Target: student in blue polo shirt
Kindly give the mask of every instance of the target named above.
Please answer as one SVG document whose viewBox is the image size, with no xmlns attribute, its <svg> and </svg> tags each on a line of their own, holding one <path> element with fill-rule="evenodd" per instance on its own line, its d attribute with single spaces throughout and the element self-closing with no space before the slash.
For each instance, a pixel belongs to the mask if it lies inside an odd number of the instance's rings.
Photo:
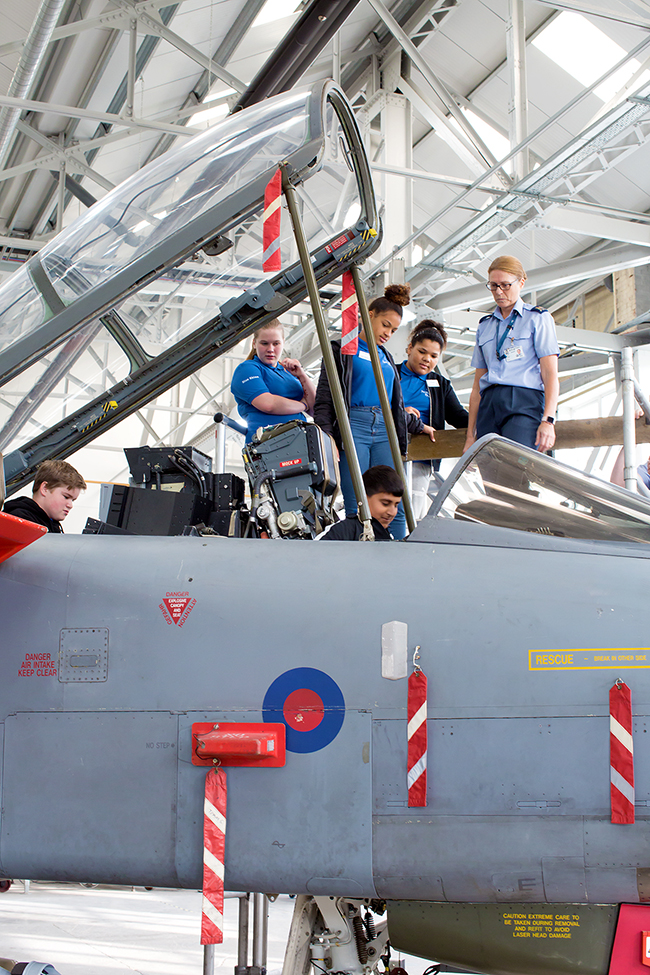
<svg viewBox="0 0 650 975">
<path fill-rule="evenodd" d="M 407 359 L 398 366 L 406 411 L 413 415 L 409 419 L 409 433 L 426 433 L 435 442 L 435 430 L 444 430 L 446 424 L 456 428 L 465 428 L 468 422 L 468 413 L 459 401 L 450 381 L 439 372 L 435 371 L 447 342 L 447 334 L 442 324 L 426 318 L 416 326 L 411 333 L 406 351 Z M 429 509 L 431 501 L 428 493 L 432 472 L 438 472 L 441 460 L 411 461 L 412 501 L 415 520 L 420 521 Z"/>
<path fill-rule="evenodd" d="M 284 328 L 278 320 L 274 320 L 254 332 L 251 351 L 247 359 L 238 365 L 234 372 L 231 387 L 240 415 L 248 425 L 246 443 L 250 441 L 258 428 L 305 418 L 305 414 L 313 410 L 315 393 L 314 385 L 305 373 L 297 359 L 286 358 L 280 362 L 284 344 Z"/>
<path fill-rule="evenodd" d="M 356 355 L 342 355 L 340 340 L 331 343 L 362 474 L 371 467 L 382 464 L 393 468 L 393 459 L 365 335 L 362 328 Z M 398 371 L 392 357 L 384 346 L 401 324 L 403 307 L 410 302 L 410 285 L 388 285 L 383 295 L 372 300 L 368 306 L 370 322 L 378 348 L 379 356 L 401 452 L 406 455 L 408 438 L 407 423 Z M 314 412 L 315 422 L 327 433 L 332 435 L 340 451 L 340 467 L 341 485 L 347 515 L 357 515 L 357 505 L 349 469 L 342 444 L 334 406 L 325 369 L 323 364 L 318 384 Z M 391 527 L 394 538 L 401 539 L 407 533 L 403 509 L 401 505 Z"/>
<path fill-rule="evenodd" d="M 554 424 L 559 392 L 558 367 L 559 350 L 554 320 L 548 311 L 523 302 L 520 295 L 527 276 L 520 262 L 512 256 L 500 256 L 490 264 L 488 286 L 497 304 L 493 312 L 480 319 L 472 362 L 476 370 L 470 401 L 466 450 L 482 435 L 494 433 L 543 452 L 550 450 L 555 442 Z"/>
</svg>

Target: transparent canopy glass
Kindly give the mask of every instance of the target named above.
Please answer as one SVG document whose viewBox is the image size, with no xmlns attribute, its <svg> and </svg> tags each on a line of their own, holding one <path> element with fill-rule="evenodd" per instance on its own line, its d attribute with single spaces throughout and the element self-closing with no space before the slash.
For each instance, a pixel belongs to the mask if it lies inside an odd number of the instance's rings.
<svg viewBox="0 0 650 975">
<path fill-rule="evenodd" d="M 262 214 L 261 210 L 232 227 L 227 232 L 233 246 L 212 258 L 202 253 L 196 258 L 168 271 L 126 299 L 120 307 L 120 313 L 147 353 L 156 356 L 188 336 L 216 314 L 224 302 L 255 286 L 268 277 L 262 266 Z M 308 246 L 312 252 L 355 222 L 362 208 L 357 181 L 350 169 L 343 148 L 343 132 L 339 119 L 329 102 L 326 107 L 325 137 L 320 169 L 296 189 Z M 288 214 L 283 212 L 281 224 L 282 267 L 287 268 L 299 259 Z"/>
<path fill-rule="evenodd" d="M 245 332 L 240 318 L 221 317 L 222 305 L 269 281 L 277 295 L 287 295 L 289 308 L 302 300 L 299 291 L 302 273 L 288 213 L 283 211 L 281 234 L 282 273 L 270 274 L 262 268 L 262 217 L 264 189 L 276 167 L 286 160 L 295 188 L 309 249 L 324 282 L 341 273 L 341 241 L 352 254 L 370 254 L 381 238 L 367 162 L 352 110 L 341 91 L 328 81 L 301 91 L 283 94 L 228 118 L 166 154 L 115 189 L 40 251 L 0 292 L 0 382 L 1 386 L 0 441 L 15 447 L 15 476 L 23 476 L 27 456 L 36 463 L 42 451 L 69 449 L 101 433 L 93 411 L 101 408 L 102 430 L 129 414 L 147 396 L 152 400 L 186 374 L 186 364 L 198 368 L 227 351 L 238 328 Z M 123 359 L 119 368 L 93 368 L 113 342 L 100 346 L 107 329 L 128 356 L 129 382 L 124 384 Z M 88 351 L 72 338 L 88 328 L 95 337 Z M 107 413 L 93 400 L 102 398 L 120 405 Z M 32 435 L 28 443 L 20 442 L 20 430 Z M 295 311 L 289 326 L 298 324 L 301 312 Z"/>
<path fill-rule="evenodd" d="M 442 487 L 430 514 L 538 534 L 575 539 L 650 542 L 650 503 L 629 492 L 567 466 L 551 458 L 492 435 L 480 441 L 476 452 L 460 462 Z"/>
<path fill-rule="evenodd" d="M 161 157 L 115 188 L 48 244 L 36 256 L 63 305 L 70 304 L 153 249 L 200 216 L 290 155 L 309 139 L 310 89 L 282 94 L 248 110 L 233 115 Z M 15 273 L 0 291 L 0 352 L 45 322 L 52 314 L 33 278 L 29 264 Z"/>
</svg>

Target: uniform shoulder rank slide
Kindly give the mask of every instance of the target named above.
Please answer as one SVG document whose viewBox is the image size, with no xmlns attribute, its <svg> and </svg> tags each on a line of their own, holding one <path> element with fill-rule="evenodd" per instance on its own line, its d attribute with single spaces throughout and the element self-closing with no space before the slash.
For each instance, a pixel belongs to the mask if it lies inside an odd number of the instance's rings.
<svg viewBox="0 0 650 975">
<path fill-rule="evenodd" d="M 531 307 L 531 309 L 529 310 L 539 313 L 543 313 L 547 311 L 547 309 L 540 307 L 534 306 L 536 307 Z"/>
<path fill-rule="evenodd" d="M 493 313 L 491 313 L 486 315 L 479 319 L 479 324 L 483 322 L 488 320 L 493 317 Z"/>
</svg>

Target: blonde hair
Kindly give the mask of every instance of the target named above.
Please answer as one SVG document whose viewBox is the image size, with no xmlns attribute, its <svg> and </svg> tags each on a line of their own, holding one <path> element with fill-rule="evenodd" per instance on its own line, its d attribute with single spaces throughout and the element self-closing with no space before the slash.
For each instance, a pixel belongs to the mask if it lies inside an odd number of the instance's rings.
<svg viewBox="0 0 650 975">
<path fill-rule="evenodd" d="M 526 280 L 527 276 L 522 264 L 515 257 L 507 255 L 503 255 L 494 259 L 488 269 L 488 277 L 493 270 L 498 270 L 515 275 L 518 280 Z"/>
<path fill-rule="evenodd" d="M 253 336 L 251 349 L 247 357 L 247 361 L 254 358 L 256 354 L 255 344 L 261 333 L 266 330 L 271 329 L 278 329 L 282 335 L 283 341 L 285 336 L 284 327 L 278 319 L 274 319 L 258 328 L 253 332 Z"/>
</svg>

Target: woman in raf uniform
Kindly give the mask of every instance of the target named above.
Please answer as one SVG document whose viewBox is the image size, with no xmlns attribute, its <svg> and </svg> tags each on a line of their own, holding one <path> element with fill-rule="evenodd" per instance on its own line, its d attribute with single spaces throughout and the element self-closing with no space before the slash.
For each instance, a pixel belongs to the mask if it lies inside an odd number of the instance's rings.
<svg viewBox="0 0 650 975">
<path fill-rule="evenodd" d="M 559 348 L 553 319 L 548 311 L 523 302 L 520 293 L 526 280 L 526 273 L 518 260 L 510 256 L 502 256 L 495 259 L 490 266 L 487 286 L 493 294 L 496 304 L 494 311 L 480 319 L 472 362 L 476 370 L 469 408 L 468 434 L 465 445 L 465 451 L 480 437 L 489 433 L 495 433 L 521 444 L 543 452 L 550 450 L 555 442 L 554 424 L 559 391 L 558 370 Z"/>
<path fill-rule="evenodd" d="M 234 372 L 231 387 L 240 415 L 247 423 L 246 443 L 250 442 L 257 428 L 306 418 L 305 414 L 314 408 L 315 387 L 302 368 L 299 360 L 286 358 L 280 362 L 284 344 L 284 328 L 278 320 L 274 320 L 254 332 L 251 351 L 247 359 L 238 365 Z"/>
<path fill-rule="evenodd" d="M 443 326 L 436 321 L 425 319 L 416 326 L 411 333 L 406 351 L 408 358 L 398 366 L 406 412 L 412 415 L 409 419 L 409 433 L 426 433 L 435 442 L 435 430 L 444 430 L 446 423 L 456 428 L 465 428 L 468 422 L 468 411 L 461 405 L 449 379 L 435 371 L 447 342 L 447 335 Z M 440 460 L 412 461 L 411 473 L 412 485 L 412 501 L 415 519 L 419 521 L 425 516 L 431 503 L 428 493 L 432 472 L 437 472 L 440 466 Z"/>
</svg>

